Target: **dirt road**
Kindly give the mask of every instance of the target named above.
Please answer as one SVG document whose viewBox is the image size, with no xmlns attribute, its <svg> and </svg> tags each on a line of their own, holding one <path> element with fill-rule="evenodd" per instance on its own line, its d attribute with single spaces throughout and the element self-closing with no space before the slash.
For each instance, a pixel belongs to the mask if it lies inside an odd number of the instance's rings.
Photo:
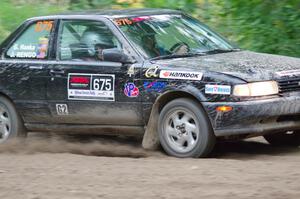
<svg viewBox="0 0 300 199">
<path fill-rule="evenodd" d="M 300 149 L 284 148 L 275 148 L 268 145 L 261 139 L 255 139 L 234 143 L 222 143 L 217 145 L 213 158 L 207 159 L 182 159 L 170 158 L 159 152 L 146 152 L 139 147 L 139 141 L 132 141 L 124 138 L 114 139 L 100 138 L 96 141 L 85 140 L 79 144 L 77 139 L 41 138 L 35 135 L 30 137 L 27 142 L 15 143 L 0 147 L 0 199 L 31 199 L 56 198 L 61 199 L 110 198 L 122 199 L 149 198 L 169 198 L 176 199 L 193 198 L 197 199 L 204 198 L 273 198 L 300 198 Z"/>
</svg>

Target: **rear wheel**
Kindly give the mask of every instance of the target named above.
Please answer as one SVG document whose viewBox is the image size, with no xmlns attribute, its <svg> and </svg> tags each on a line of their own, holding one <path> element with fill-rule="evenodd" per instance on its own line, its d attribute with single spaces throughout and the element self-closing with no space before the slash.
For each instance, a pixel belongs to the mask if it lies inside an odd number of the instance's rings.
<svg viewBox="0 0 300 199">
<path fill-rule="evenodd" d="M 209 121 L 205 113 L 199 103 L 187 98 L 179 98 L 181 99 L 176 99 L 168 103 L 162 110 L 159 117 L 159 123 L 158 129 L 160 142 L 166 153 L 172 156 L 184 158 L 187 157 L 206 157 L 210 153 L 214 146 L 215 142 L 215 137 Z"/>
<path fill-rule="evenodd" d="M 6 98 L 2 96 L 0 96 L 0 143 L 3 143 L 13 138 L 20 137 L 25 137 L 26 135 L 26 131 L 23 124 L 22 120 L 18 114 L 14 106 L 11 101 L 10 101 Z"/>
<path fill-rule="evenodd" d="M 278 146 L 296 146 L 294 147 L 300 146 L 300 131 L 285 131 L 287 132 L 283 132 L 272 134 L 263 135 L 265 136 L 264 137 L 271 145 Z"/>
</svg>

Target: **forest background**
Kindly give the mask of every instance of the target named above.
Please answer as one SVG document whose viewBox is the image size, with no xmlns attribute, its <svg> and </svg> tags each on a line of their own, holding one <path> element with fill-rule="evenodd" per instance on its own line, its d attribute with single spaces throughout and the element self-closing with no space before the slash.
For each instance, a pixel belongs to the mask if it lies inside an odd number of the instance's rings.
<svg viewBox="0 0 300 199">
<path fill-rule="evenodd" d="M 254 51 L 300 57 L 300 0 L 46 0 L 1 0 L 0 5 L 0 42 L 4 40 L 10 33 L 26 19 L 30 17 L 44 15 L 73 11 L 83 10 L 108 9 L 140 8 L 161 8 L 180 9 L 194 16 L 242 48 Z"/>
</svg>

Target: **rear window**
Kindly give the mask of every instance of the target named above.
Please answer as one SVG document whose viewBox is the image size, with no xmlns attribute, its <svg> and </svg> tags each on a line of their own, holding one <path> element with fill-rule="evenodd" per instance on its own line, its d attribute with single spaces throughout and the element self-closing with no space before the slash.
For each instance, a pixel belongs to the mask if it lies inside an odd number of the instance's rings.
<svg viewBox="0 0 300 199">
<path fill-rule="evenodd" d="M 38 21 L 29 26 L 14 42 L 8 50 L 6 54 L 6 57 L 10 58 L 29 59 L 45 59 L 48 57 L 49 41 L 50 37 L 53 27 L 53 21 Z"/>
</svg>

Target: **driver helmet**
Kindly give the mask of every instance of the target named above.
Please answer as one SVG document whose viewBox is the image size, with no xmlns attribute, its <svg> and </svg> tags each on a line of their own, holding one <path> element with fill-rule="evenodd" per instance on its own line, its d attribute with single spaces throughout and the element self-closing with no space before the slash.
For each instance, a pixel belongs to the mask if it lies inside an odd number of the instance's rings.
<svg viewBox="0 0 300 199">
<path fill-rule="evenodd" d="M 88 48 L 88 52 L 90 56 L 94 56 L 96 52 L 96 45 L 99 46 L 111 47 L 112 49 L 114 46 L 114 44 L 112 39 L 112 35 L 108 33 L 101 33 L 98 31 L 86 31 L 83 35 L 81 40 L 81 44 L 82 43 L 86 44 Z"/>
</svg>

